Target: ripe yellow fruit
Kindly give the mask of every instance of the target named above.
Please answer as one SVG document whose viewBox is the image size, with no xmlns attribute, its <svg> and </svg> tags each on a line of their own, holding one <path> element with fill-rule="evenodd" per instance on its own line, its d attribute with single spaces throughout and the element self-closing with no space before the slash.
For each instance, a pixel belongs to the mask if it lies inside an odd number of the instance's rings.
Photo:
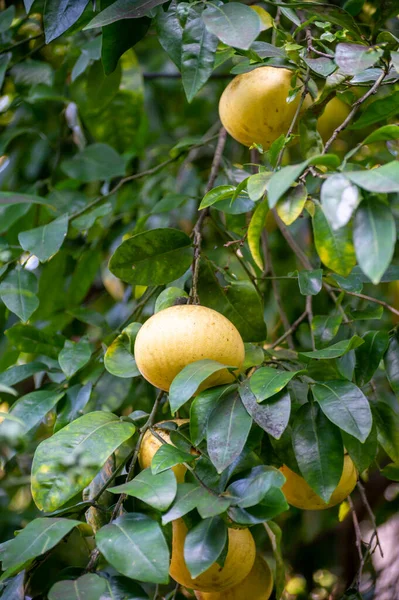
<svg viewBox="0 0 399 600">
<path fill-rule="evenodd" d="M 273 587 L 273 577 L 269 566 L 265 560 L 257 555 L 252 569 L 246 578 L 239 584 L 223 592 L 195 592 L 197 600 L 269 600 Z"/>
<path fill-rule="evenodd" d="M 287 99 L 291 86 L 292 71 L 284 68 L 270 67 L 259 67 L 249 72 L 236 76 L 225 89 L 220 99 L 219 106 L 219 113 L 223 126 L 234 139 L 247 146 L 257 143 L 262 145 L 265 150 L 282 134 L 286 134 L 292 121 L 300 100 L 300 94 L 297 95 L 294 101 L 287 103 Z M 310 103 L 310 99 L 305 99 L 304 108 Z"/>
<path fill-rule="evenodd" d="M 243 340 L 235 326 L 225 317 L 216 311 L 202 306 L 192 305 L 179 305 L 170 307 L 155 314 L 140 329 L 135 342 L 134 354 L 137 365 L 142 375 L 153 385 L 163 390 L 168 391 L 173 380 L 180 371 L 189 364 L 204 359 L 212 359 L 224 364 L 240 368 L 244 360 L 245 353 Z M 227 369 L 219 371 L 207 378 L 199 388 L 201 390 L 214 386 L 228 383 L 234 380 L 233 376 Z"/>
<path fill-rule="evenodd" d="M 161 447 L 162 443 L 150 430 L 147 430 L 140 446 L 138 458 L 141 469 L 150 468 L 153 457 L 160 447 Z M 177 464 L 172 469 L 175 474 L 177 482 L 182 483 L 184 480 L 186 468 L 183 464 Z M 157 426 L 169 421 L 163 421 L 153 427 L 157 434 L 168 443 L 171 443 L 170 434 L 167 430 L 162 429 Z M 189 421 L 189 419 L 170 419 L 179 426 Z"/>
<path fill-rule="evenodd" d="M 188 531 L 182 518 L 172 522 L 173 528 L 172 555 L 170 567 L 170 575 L 179 584 L 189 588 L 207 592 L 215 592 L 222 591 L 237 585 L 246 578 L 253 566 L 255 560 L 256 550 L 254 540 L 249 529 L 228 529 L 228 551 L 223 568 L 216 563 L 199 576 L 193 579 L 188 570 L 184 558 L 184 542 Z"/>
<path fill-rule="evenodd" d="M 298 508 L 306 510 L 321 510 L 330 508 L 342 502 L 352 491 L 356 485 L 357 477 L 357 471 L 352 460 L 349 455 L 345 455 L 342 475 L 338 485 L 327 504 L 316 494 L 303 478 L 284 465 L 280 470 L 286 478 L 286 481 L 282 488 L 282 490 L 289 504 Z"/>
<path fill-rule="evenodd" d="M 324 143 L 330 138 L 336 128 L 344 122 L 350 111 L 350 107 L 337 97 L 335 97 L 327 103 L 323 113 L 319 118 L 317 124 L 317 128 L 322 138 Z"/>
</svg>

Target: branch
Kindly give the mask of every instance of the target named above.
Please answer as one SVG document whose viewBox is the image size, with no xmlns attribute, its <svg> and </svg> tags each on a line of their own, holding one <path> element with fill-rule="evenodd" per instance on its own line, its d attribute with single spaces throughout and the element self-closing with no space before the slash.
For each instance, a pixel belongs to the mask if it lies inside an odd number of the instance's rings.
<svg viewBox="0 0 399 600">
<path fill-rule="evenodd" d="M 374 531 L 374 535 L 376 539 L 376 545 L 379 549 L 381 557 L 384 558 L 384 554 L 381 545 L 379 537 L 374 513 L 368 501 L 365 489 L 362 483 L 358 480 L 357 486 L 361 496 L 363 503 L 372 522 Z"/>
<path fill-rule="evenodd" d="M 274 348 L 281 344 L 285 339 L 291 335 L 306 318 L 308 314 L 309 313 L 305 310 L 301 315 L 289 328 L 282 336 L 267 348 L 269 350 Z"/>
<path fill-rule="evenodd" d="M 181 73 L 157 72 L 143 72 L 143 78 L 148 80 L 161 79 L 181 79 Z M 233 79 L 234 75 L 227 73 L 223 73 L 219 74 L 211 74 L 210 79 L 222 80 L 225 79 Z"/>
<path fill-rule="evenodd" d="M 201 251 L 202 237 L 202 227 L 205 219 L 208 215 L 209 209 L 207 208 L 202 210 L 195 224 L 192 232 L 194 249 L 194 256 L 192 264 L 192 270 L 193 276 L 191 289 L 189 303 L 194 304 L 199 304 L 198 289 L 198 281 Z M 205 190 L 205 194 L 211 190 L 215 182 L 220 166 L 223 152 L 226 141 L 227 133 L 223 126 L 221 127 L 218 136 L 218 140 L 213 159 L 209 178 Z"/>
<path fill-rule="evenodd" d="M 398 310 L 384 301 L 361 293 L 358 293 L 349 291 L 338 288 L 331 288 L 331 289 L 339 292 L 343 292 L 346 294 L 366 300 L 380 305 L 394 314 L 398 316 L 399 316 L 399 310 Z"/>
</svg>

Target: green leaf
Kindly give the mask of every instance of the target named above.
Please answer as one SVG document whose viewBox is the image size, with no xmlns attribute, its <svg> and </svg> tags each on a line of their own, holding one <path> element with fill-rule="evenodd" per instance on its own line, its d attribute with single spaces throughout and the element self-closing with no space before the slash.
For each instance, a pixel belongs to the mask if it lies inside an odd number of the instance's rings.
<svg viewBox="0 0 399 600">
<path fill-rule="evenodd" d="M 294 377 L 303 371 L 280 371 L 271 367 L 262 367 L 254 373 L 250 379 L 250 387 L 258 402 L 262 402 L 280 392 L 291 380 Z"/>
<path fill-rule="evenodd" d="M 391 463 L 387 465 L 382 469 L 381 474 L 388 479 L 398 482 L 399 480 L 399 464 L 397 463 Z"/>
<path fill-rule="evenodd" d="M 374 423 L 370 433 L 365 442 L 361 442 L 356 438 L 341 430 L 341 432 L 344 445 L 360 474 L 372 464 L 376 457 L 378 444 L 377 437 L 377 429 Z"/>
<path fill-rule="evenodd" d="M 79 261 L 77 263 L 69 285 L 66 299 L 68 306 L 73 306 L 81 303 L 91 287 L 102 260 L 102 254 L 100 249 L 95 250 L 88 248 L 80 257 Z"/>
<path fill-rule="evenodd" d="M 61 408 L 57 413 L 57 419 L 54 428 L 54 433 L 61 429 L 68 424 L 83 414 L 84 410 L 90 399 L 92 390 L 92 384 L 89 383 L 83 386 L 78 384 L 68 388 Z"/>
<path fill-rule="evenodd" d="M 61 368 L 67 378 L 69 379 L 77 372 L 87 364 L 91 356 L 91 345 L 88 340 L 82 338 L 79 342 L 74 342 L 69 340 L 65 340 L 65 344 L 59 355 L 58 360 Z"/>
<path fill-rule="evenodd" d="M 180 298 L 188 298 L 188 295 L 183 289 L 171 286 L 165 289 L 161 293 L 157 298 L 155 303 L 154 312 L 155 313 L 170 307 L 174 305 L 176 300 Z"/>
<path fill-rule="evenodd" d="M 26 322 L 32 315 L 39 306 L 39 301 L 37 296 L 38 286 L 36 277 L 33 273 L 18 266 L 17 268 L 9 272 L 0 284 L 0 297 L 9 310 L 16 314 L 22 321 Z"/>
<path fill-rule="evenodd" d="M 263 362 L 265 357 L 263 348 L 254 344 L 250 343 L 244 343 L 245 351 L 245 357 L 244 362 L 242 366 L 242 370 L 246 371 L 245 370 L 251 367 L 261 365 Z"/>
<path fill-rule="evenodd" d="M 108 562 L 120 573 L 130 578 L 145 582 L 166 584 L 169 578 L 168 574 L 170 557 L 168 547 L 159 524 L 144 514 L 130 513 L 119 517 L 110 524 L 105 526 L 98 531 L 96 535 L 97 546 Z"/>
<path fill-rule="evenodd" d="M 202 519 L 206 519 L 224 513 L 229 507 L 233 499 L 215 495 L 209 492 L 204 488 L 200 488 L 198 491 L 198 498 L 197 502 L 196 507 Z"/>
<path fill-rule="evenodd" d="M 18 239 L 23 249 L 38 257 L 41 262 L 49 260 L 61 247 L 68 231 L 68 216 L 64 215 L 46 225 L 33 229 L 19 233 Z"/>
<path fill-rule="evenodd" d="M 27 394 L 18 399 L 18 401 L 13 404 L 9 412 L 11 416 L 16 418 L 22 422 L 21 433 L 27 433 L 32 429 L 39 424 L 48 412 L 55 407 L 58 402 L 64 395 L 64 391 L 58 393 L 54 390 L 38 390 Z M 0 423 L 0 431 L 2 427 Z"/>
<path fill-rule="evenodd" d="M 194 578 L 205 572 L 219 557 L 227 541 L 227 527 L 224 521 L 217 516 L 203 520 L 187 533 L 184 544 L 184 560 L 191 575 Z"/>
<path fill-rule="evenodd" d="M 378 284 L 391 261 L 394 251 L 396 239 L 396 228 L 395 221 L 390 208 L 385 203 L 369 199 L 362 203 L 356 213 L 354 224 L 354 242 L 357 259 L 360 266 L 363 271 L 371 280 L 374 284 Z"/>
<path fill-rule="evenodd" d="M 228 367 L 233 369 L 240 365 L 226 365 L 217 361 L 209 359 L 203 359 L 190 364 L 183 368 L 174 379 L 170 387 L 169 400 L 172 413 L 174 413 L 190 399 L 205 380 L 213 374 Z"/>
<path fill-rule="evenodd" d="M 393 93 L 382 97 L 367 105 L 366 107 L 360 116 L 348 129 L 361 130 L 374 124 L 396 116 L 397 114 L 397 108 L 399 100 L 399 91 L 393 91 Z M 377 133 L 380 130 L 377 130 L 369 135 L 367 139 Z M 395 127 L 389 125 L 385 127 Z M 364 140 L 363 144 L 367 142 Z M 371 143 L 369 139 L 368 143 Z M 372 141 L 377 141 L 373 139 Z"/>
<path fill-rule="evenodd" d="M 281 548 L 282 532 L 280 528 L 276 523 L 270 521 L 264 525 L 270 540 L 276 565 L 275 581 L 276 593 L 276 599 L 280 600 L 284 591 L 286 583 L 285 572 L 285 565 Z"/>
<path fill-rule="evenodd" d="M 313 228 L 316 248 L 321 261 L 328 267 L 340 275 L 345 276 L 349 274 L 356 263 L 356 259 L 351 237 L 351 230 L 347 227 L 342 227 L 335 231 L 331 226 L 325 215 L 321 206 L 316 205 L 313 220 Z"/>
<path fill-rule="evenodd" d="M 399 340 L 397 335 L 395 335 L 390 338 L 388 349 L 384 358 L 384 363 L 387 377 L 391 386 L 392 390 L 399 396 Z"/>
<path fill-rule="evenodd" d="M 248 194 L 251 200 L 256 201 L 262 198 L 266 191 L 268 187 L 268 183 L 273 174 L 273 173 L 265 171 L 260 172 L 250 176 L 247 181 L 247 186 Z"/>
<path fill-rule="evenodd" d="M 0 385 L 12 386 L 28 378 L 37 373 L 42 372 L 47 370 L 47 366 L 43 363 L 39 362 L 32 362 L 26 364 L 14 366 L 1 373 L 0 374 Z"/>
<path fill-rule="evenodd" d="M 355 75 L 364 71 L 375 64 L 383 54 L 383 50 L 380 48 L 356 44 L 338 43 L 335 52 L 335 61 L 340 68 L 340 72 L 346 75 Z"/>
<path fill-rule="evenodd" d="M 181 69 L 181 51 L 183 30 L 177 15 L 177 3 L 173 1 L 168 7 L 166 11 L 162 9 L 158 11 L 155 20 L 155 26 L 159 42 L 165 51 L 180 71 Z"/>
<path fill-rule="evenodd" d="M 194 446 L 198 446 L 205 437 L 206 435 L 206 430 L 210 414 L 217 405 L 221 398 L 231 390 L 232 386 L 231 385 L 227 385 L 208 389 L 201 392 L 194 398 L 190 408 L 190 434 L 191 440 Z"/>
<path fill-rule="evenodd" d="M 170 469 L 174 466 L 180 464 L 193 461 L 196 457 L 170 444 L 165 443 L 158 449 L 153 458 L 151 464 L 151 470 L 154 476 L 155 475 L 162 473 Z"/>
<path fill-rule="evenodd" d="M 292 441 L 297 461 L 302 475 L 313 490 L 327 503 L 338 484 L 342 474 L 343 466 L 343 446 L 339 429 L 332 424 L 324 415 L 317 404 L 306 403 L 298 409 L 293 425 Z"/>
<path fill-rule="evenodd" d="M 322 281 L 323 269 L 317 269 L 308 271 L 307 270 L 299 271 L 298 276 L 298 281 L 301 294 L 306 295 L 317 295 L 320 291 L 322 287 Z"/>
<path fill-rule="evenodd" d="M 8 66 L 10 62 L 12 57 L 12 52 L 8 52 L 3 54 L 0 56 L 0 91 L 1 91 Z"/>
<path fill-rule="evenodd" d="M 96 221 L 98 219 L 111 213 L 112 211 L 112 204 L 109 202 L 107 202 L 76 218 L 72 222 L 72 226 L 76 229 L 80 231 L 86 231 L 92 227 Z"/>
<path fill-rule="evenodd" d="M 395 462 L 399 462 L 399 414 L 392 409 L 388 404 L 382 401 L 377 401 L 373 406 L 373 413 L 376 421 L 378 434 L 378 441 L 390 458 Z"/>
<path fill-rule="evenodd" d="M 345 176 L 358 186 L 370 192 L 383 193 L 393 193 L 399 191 L 399 161 L 392 161 L 380 167 L 373 169 L 361 171 L 346 171 Z"/>
<path fill-rule="evenodd" d="M 124 19 L 137 19 L 143 17 L 155 7 L 164 3 L 168 0 L 117 0 L 108 7 L 95 16 L 84 29 L 87 29 L 105 26 Z"/>
<path fill-rule="evenodd" d="M 177 492 L 174 503 L 167 513 L 162 516 L 162 524 L 165 525 L 179 518 L 192 511 L 197 506 L 199 495 L 199 487 L 197 484 L 187 483 L 179 483 L 177 486 Z"/>
<path fill-rule="evenodd" d="M 246 478 L 235 481 L 229 485 L 226 491 L 232 496 L 238 500 L 236 503 L 238 507 L 245 508 L 254 506 L 262 502 L 267 493 L 273 488 L 281 488 L 285 481 L 284 475 L 276 468 L 262 465 L 253 468 Z"/>
<path fill-rule="evenodd" d="M 334 316 L 335 315 L 323 316 L 319 315 L 314 317 L 313 316 L 312 325 L 311 325 L 313 332 L 316 346 L 319 347 L 324 345 L 330 342 L 337 334 L 339 329 L 342 322 L 342 316 L 338 315 Z"/>
<path fill-rule="evenodd" d="M 158 285 L 168 283 L 182 276 L 191 264 L 192 258 L 191 240 L 184 232 L 169 227 L 168 229 L 156 229 L 137 234 L 126 240 L 118 247 L 110 259 L 109 268 L 112 273 L 124 281 L 141 285 Z"/>
<path fill-rule="evenodd" d="M 207 433 L 207 448 L 209 456 L 218 473 L 220 473 L 231 464 L 241 453 L 245 445 L 253 421 L 247 412 L 237 392 L 233 392 L 220 400 L 218 404 L 211 414 L 208 422 Z"/>
<path fill-rule="evenodd" d="M 374 304 L 370 304 L 363 310 L 352 309 L 348 310 L 348 315 L 352 317 L 352 319 L 357 320 L 379 320 L 382 318 L 384 311 L 383 306 Z"/>
<path fill-rule="evenodd" d="M 198 209 L 201 210 L 211 206 L 217 202 L 230 198 L 235 191 L 235 186 L 229 185 L 222 185 L 214 188 L 209 191 L 203 198 Z"/>
<path fill-rule="evenodd" d="M 277 213 L 280 219 L 288 226 L 295 222 L 302 212 L 306 202 L 308 193 L 304 184 L 301 183 L 294 188 L 290 188 L 282 198 L 278 202 L 276 208 Z"/>
<path fill-rule="evenodd" d="M 137 367 L 133 354 L 134 342 L 142 323 L 130 323 L 112 343 L 108 348 L 104 357 L 104 365 L 108 372 L 115 376 L 127 378 L 139 376 L 140 372 Z"/>
<path fill-rule="evenodd" d="M 111 179 L 125 174 L 125 161 L 110 145 L 98 143 L 90 145 L 70 159 L 64 160 L 60 167 L 69 177 L 85 183 L 94 181 Z"/>
<path fill-rule="evenodd" d="M 208 30 L 219 38 L 226 45 L 246 50 L 249 49 L 252 44 L 261 32 L 262 24 L 258 14 L 248 6 L 235 2 L 229 2 L 231 3 L 220 6 L 214 4 L 209 5 L 203 14 L 203 19 Z"/>
<path fill-rule="evenodd" d="M 355 376 L 356 382 L 359 386 L 363 386 L 370 381 L 378 367 L 384 355 L 389 343 L 389 337 L 387 332 L 383 331 L 370 331 L 363 336 L 364 344 L 356 350 L 356 357 Z"/>
<path fill-rule="evenodd" d="M 372 416 L 369 401 L 359 388 L 350 382 L 337 380 L 324 383 L 317 384 L 312 388 L 314 397 L 329 420 L 341 429 L 356 438 L 361 442 L 365 441 L 370 433 L 372 425 Z"/>
<path fill-rule="evenodd" d="M 125 493 L 129 496 L 135 497 L 148 504 L 157 510 L 163 511 L 167 510 L 173 501 L 176 495 L 177 487 L 176 479 L 172 470 L 168 470 L 154 475 L 149 468 L 142 471 L 132 480 L 124 484 L 107 489 L 112 493 L 119 494 Z"/>
<path fill-rule="evenodd" d="M 133 435 L 135 428 L 133 424 L 121 421 L 115 414 L 97 411 L 89 413 L 77 419 L 53 435 L 39 444 L 34 455 L 32 467 L 32 496 L 38 508 L 49 512 L 55 510 L 64 504 L 90 483 L 102 467 L 107 459 L 122 443 Z"/>
<path fill-rule="evenodd" d="M 8 231 L 10 227 L 25 215 L 30 209 L 32 205 L 25 203 L 13 205 L 0 206 L 0 233 Z"/>
<path fill-rule="evenodd" d="M 250 380 L 246 380 L 239 388 L 240 397 L 247 411 L 257 425 L 276 439 L 280 439 L 288 425 L 291 411 L 291 399 L 287 390 L 283 390 L 271 397 L 267 403 L 259 404 L 256 399 L 250 388 Z"/>
<path fill-rule="evenodd" d="M 107 581 L 105 578 L 93 573 L 88 573 L 74 580 L 69 580 L 59 581 L 52 586 L 48 594 L 48 600 L 80 600 L 84 597 L 84 600 L 99 600 L 99 598 L 105 598 L 107 590 Z"/>
<path fill-rule="evenodd" d="M 42 354 L 51 358 L 57 359 L 59 351 L 62 349 L 65 339 L 63 336 L 56 334 L 52 334 L 45 330 L 40 330 L 30 325 L 20 323 L 20 324 L 15 325 L 6 331 L 6 334 L 10 341 L 16 348 L 22 352 L 30 353 L 39 355 Z"/>
<path fill-rule="evenodd" d="M 288 191 L 291 186 L 302 173 L 308 164 L 308 160 L 295 165 L 291 165 L 284 167 L 273 175 L 270 180 L 268 186 L 268 195 L 269 205 L 271 209 L 275 207 L 280 198 Z"/>
<path fill-rule="evenodd" d="M 187 12 L 182 38 L 181 70 L 183 86 L 188 102 L 191 102 L 210 76 L 213 70 L 215 59 L 215 54 L 218 43 L 218 38 L 209 32 L 202 17 L 203 13 L 203 7 L 191 5 Z"/>
<path fill-rule="evenodd" d="M 7 8 L 3 9 L 0 15 L 0 33 L 4 33 L 8 30 L 9 30 L 15 17 L 15 10 L 16 12 L 15 6 L 10 6 Z"/>
<path fill-rule="evenodd" d="M 2 554 L 2 566 L 4 570 L 33 559 L 54 547 L 57 544 L 75 527 L 81 523 L 73 519 L 57 518 L 37 518 L 32 521 L 13 539 L 7 544 Z"/>
<path fill-rule="evenodd" d="M 266 218 L 269 208 L 267 198 L 265 198 L 256 208 L 252 216 L 248 229 L 248 233 L 247 237 L 248 241 L 248 245 L 253 259 L 258 267 L 263 270 L 264 266 L 263 259 L 260 249 L 260 245 L 261 235 L 265 225 Z"/>
<path fill-rule="evenodd" d="M 348 223 L 361 200 L 359 189 L 354 185 L 342 174 L 334 174 L 325 180 L 321 188 L 321 201 L 324 213 L 334 231 L 344 226 Z"/>
<path fill-rule="evenodd" d="M 44 14 L 43 16 L 46 44 L 48 44 L 66 31 L 79 19 L 90 0 L 75 0 L 71 2 L 68 0 L 46 0 L 44 8 Z"/>
<path fill-rule="evenodd" d="M 381 279 L 380 283 L 395 281 L 399 280 L 399 266 L 394 265 L 390 265 L 386 271 Z M 362 271 L 359 266 L 355 266 L 350 276 L 353 277 L 358 278 L 358 280 L 363 283 L 371 283 L 371 281 Z"/>
<path fill-rule="evenodd" d="M 235 282 L 227 286 L 222 286 L 216 277 L 210 263 L 206 261 L 201 264 L 198 289 L 202 304 L 219 312 L 225 316 L 235 325 L 242 337 L 244 342 L 256 342 L 264 341 L 267 335 L 266 326 L 264 320 L 262 300 L 251 283 L 246 281 Z"/>
<path fill-rule="evenodd" d="M 399 138 L 399 125 L 386 125 L 379 128 L 367 136 L 362 143 L 363 145 L 385 141 L 393 141 Z"/>
<path fill-rule="evenodd" d="M 317 359 L 333 359 L 342 356 L 348 352 L 364 344 L 364 340 L 355 334 L 352 338 L 346 340 L 342 340 L 334 344 L 323 349 L 307 352 L 301 352 L 300 355 L 310 358 Z"/>
</svg>

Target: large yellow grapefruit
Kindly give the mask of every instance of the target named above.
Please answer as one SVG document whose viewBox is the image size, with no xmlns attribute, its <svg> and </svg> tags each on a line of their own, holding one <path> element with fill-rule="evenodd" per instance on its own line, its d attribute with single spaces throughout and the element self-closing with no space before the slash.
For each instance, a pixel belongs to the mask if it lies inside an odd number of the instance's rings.
<svg viewBox="0 0 399 600">
<path fill-rule="evenodd" d="M 172 554 L 170 569 L 170 575 L 179 584 L 189 588 L 201 591 L 223 591 L 238 584 L 247 577 L 254 564 L 256 552 L 254 541 L 249 529 L 228 529 L 228 551 L 223 567 L 215 563 L 201 575 L 193 579 L 190 574 L 184 560 L 184 542 L 188 531 L 182 518 L 173 522 L 173 531 Z"/>
<path fill-rule="evenodd" d="M 336 128 L 343 123 L 351 110 L 349 106 L 337 97 L 335 97 L 326 104 L 324 111 L 317 121 L 317 128 L 322 138 L 324 143 L 330 138 Z"/>
<path fill-rule="evenodd" d="M 141 469 L 150 468 L 153 457 L 162 445 L 162 442 L 149 430 L 147 430 L 140 446 L 138 458 Z M 176 479 L 179 483 L 183 483 L 186 470 L 186 467 L 182 464 L 178 464 L 171 469 L 175 472 Z M 160 437 L 168 443 L 171 444 L 170 434 L 167 430 L 160 428 L 156 425 L 153 428 Z M 189 419 L 171 419 L 168 421 L 163 421 L 158 424 L 159 425 L 166 422 L 172 421 L 179 426 L 189 421 Z"/>
<path fill-rule="evenodd" d="M 246 578 L 239 584 L 222 592 L 202 592 L 196 591 L 195 593 L 197 600 L 269 600 L 273 587 L 273 577 L 269 566 L 263 558 L 257 555 L 252 569 Z"/>
<path fill-rule="evenodd" d="M 356 485 L 357 477 L 357 471 L 352 460 L 349 455 L 345 455 L 342 475 L 337 487 L 333 493 L 328 503 L 326 503 L 317 495 L 303 478 L 284 465 L 280 469 L 286 478 L 286 481 L 282 488 L 282 490 L 289 504 L 298 508 L 306 510 L 318 510 L 327 509 L 341 503 L 352 491 Z"/>
<path fill-rule="evenodd" d="M 163 390 L 168 391 L 173 380 L 182 369 L 189 364 L 204 359 L 212 359 L 224 364 L 240 368 L 244 360 L 245 353 L 243 340 L 235 326 L 225 317 L 216 311 L 202 306 L 192 305 L 180 305 L 170 307 L 157 313 L 147 320 L 139 331 L 135 343 L 134 354 L 137 365 L 142 375 L 153 385 Z M 200 389 L 228 383 L 234 380 L 233 375 L 226 369 L 217 372 L 205 380 Z"/>
<path fill-rule="evenodd" d="M 247 146 L 257 143 L 262 145 L 265 150 L 282 134 L 286 134 L 292 121 L 300 100 L 300 94 L 297 95 L 294 101 L 287 103 L 287 99 L 291 86 L 292 71 L 284 68 L 268 67 L 259 67 L 249 72 L 236 76 L 225 89 L 220 99 L 219 106 L 219 114 L 223 125 L 230 135 L 239 142 Z M 308 105 L 311 101 L 307 98 L 304 105 Z"/>
</svg>

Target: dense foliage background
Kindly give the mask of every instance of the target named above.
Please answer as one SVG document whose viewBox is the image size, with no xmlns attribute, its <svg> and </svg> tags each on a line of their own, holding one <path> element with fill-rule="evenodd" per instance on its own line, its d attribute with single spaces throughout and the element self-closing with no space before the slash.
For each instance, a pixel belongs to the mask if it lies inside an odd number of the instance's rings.
<svg viewBox="0 0 399 600">
<path fill-rule="evenodd" d="M 194 597 L 167 578 L 172 519 L 187 513 L 196 532 L 211 529 L 213 535 L 191 537 L 195 573 L 223 557 L 227 522 L 250 526 L 259 550 L 275 569 L 275 598 L 399 598 L 397 545 L 399 497 L 399 340 L 399 265 L 395 250 L 399 209 L 399 126 L 399 27 L 396 0 L 255 3 L 266 11 L 258 14 L 243 2 L 185 2 L 158 0 L 61 0 L 2 2 L 0 17 L 0 480 L 1 598 L 5 600 L 79 598 L 145 599 Z M 183 372 L 171 397 L 161 394 L 140 376 L 132 352 L 139 325 L 155 312 L 191 294 L 191 299 L 222 313 L 236 325 L 246 344 L 246 370 L 233 390 L 217 389 L 189 400 L 205 376 L 193 369 L 194 391 Z M 292 69 L 290 100 L 312 96 L 313 103 L 267 151 L 258 145 L 249 150 L 227 136 L 218 119 L 218 99 L 233 76 L 263 65 Z M 284 463 L 301 474 L 326 501 L 340 479 L 345 447 L 362 477 L 350 501 L 317 513 L 288 508 L 280 488 L 284 480 L 277 469 Z M 138 469 L 136 444 L 150 424 L 173 416 L 191 417 L 191 425 L 171 435 L 176 448 L 145 473 Z M 335 95 L 344 105 L 343 112 L 333 110 L 322 138 L 317 130 L 317 120 Z M 188 461 L 192 470 L 178 487 L 170 466 Z M 183 504 L 182 495 L 195 489 L 195 502 Z M 132 567 L 123 558 L 133 553 L 140 557 Z M 251 485 L 257 489 L 250 502 L 245 494 Z M 207 547 L 199 560 L 198 543 Z"/>
</svg>

